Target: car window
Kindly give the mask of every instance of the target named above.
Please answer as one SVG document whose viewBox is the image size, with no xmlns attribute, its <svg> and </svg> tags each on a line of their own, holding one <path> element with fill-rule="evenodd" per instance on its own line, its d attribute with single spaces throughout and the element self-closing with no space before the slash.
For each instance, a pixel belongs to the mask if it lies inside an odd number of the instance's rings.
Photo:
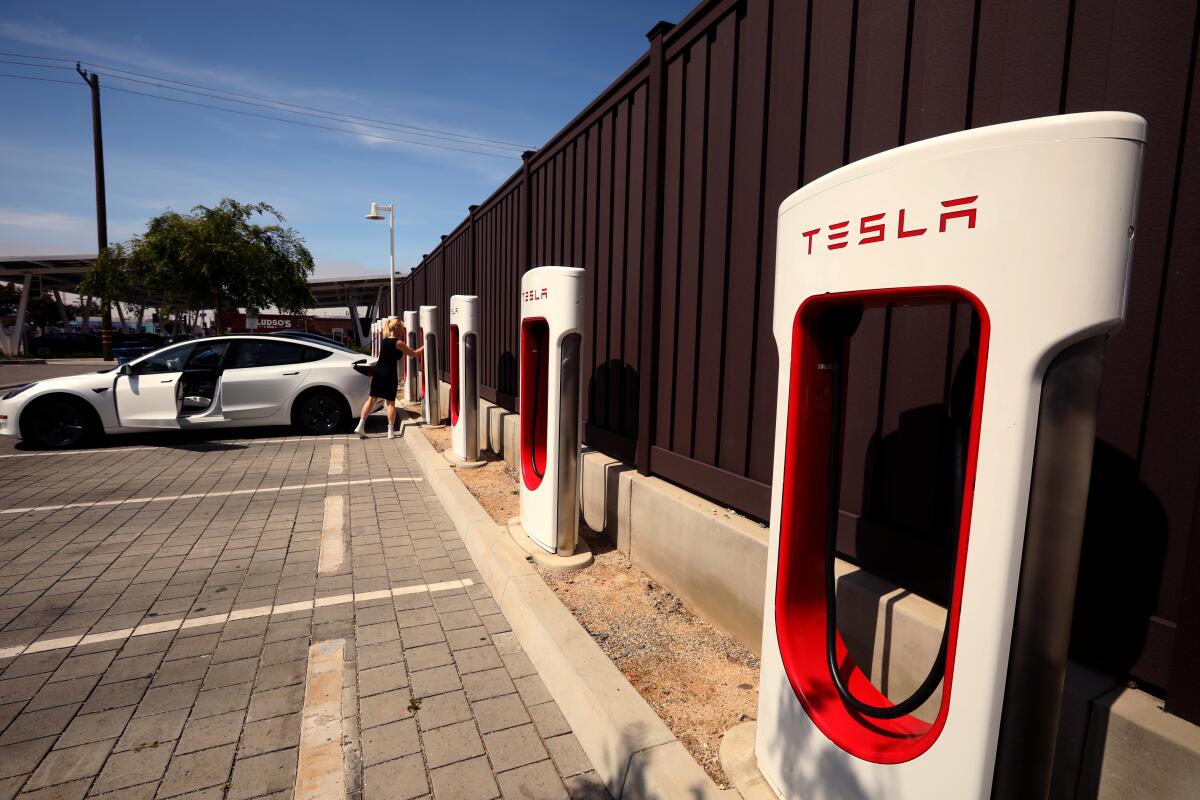
<svg viewBox="0 0 1200 800">
<path fill-rule="evenodd" d="M 304 362 L 310 362 L 317 361 L 328 357 L 333 354 L 331 351 L 314 347 L 304 347 Z"/>
<path fill-rule="evenodd" d="M 220 365 L 221 359 L 229 344 L 228 340 L 216 342 L 196 344 L 186 364 L 186 369 L 215 369 Z"/>
<path fill-rule="evenodd" d="M 142 359 L 135 362 L 131 365 L 134 374 L 151 374 L 182 371 L 185 361 L 194 345 L 183 345 L 185 346 L 167 348 L 149 355 Z"/>
<path fill-rule="evenodd" d="M 284 341 L 244 340 L 239 343 L 237 353 L 230 368 L 244 368 L 277 366 L 295 364 L 314 359 L 306 358 L 305 351 L 317 348 L 308 348 L 297 343 Z"/>
<path fill-rule="evenodd" d="M 269 335 L 295 339 L 318 341 L 321 345 L 351 354 L 360 355 L 356 351 L 344 346 L 336 341 L 327 337 L 322 336 L 301 331 L 293 332 L 282 331 L 269 334 Z"/>
</svg>

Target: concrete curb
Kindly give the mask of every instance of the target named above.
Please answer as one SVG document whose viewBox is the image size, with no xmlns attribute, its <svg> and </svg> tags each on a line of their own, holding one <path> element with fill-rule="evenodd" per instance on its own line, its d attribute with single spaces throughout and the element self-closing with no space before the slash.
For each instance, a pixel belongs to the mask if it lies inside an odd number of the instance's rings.
<svg viewBox="0 0 1200 800">
<path fill-rule="evenodd" d="M 492 521 L 477 500 L 455 476 L 452 468 L 423 436 L 407 436 L 403 439 L 456 527 L 474 561 L 528 655 L 614 800 L 649 798 L 737 798 L 737 791 L 718 789 L 673 734 L 548 587 L 504 528 Z"/>
</svg>

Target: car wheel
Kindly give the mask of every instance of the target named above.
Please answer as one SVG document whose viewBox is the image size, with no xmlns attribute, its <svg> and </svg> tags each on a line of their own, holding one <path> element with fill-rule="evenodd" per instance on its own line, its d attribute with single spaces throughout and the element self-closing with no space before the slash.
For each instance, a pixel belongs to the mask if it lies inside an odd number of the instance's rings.
<svg viewBox="0 0 1200 800">
<path fill-rule="evenodd" d="M 313 391 L 299 398 L 293 409 L 293 424 L 299 432 L 310 435 L 322 435 L 336 432 L 344 428 L 349 418 L 349 411 L 344 399 L 330 391 Z"/>
<path fill-rule="evenodd" d="M 36 354 L 38 357 L 45 358 L 51 356 L 51 349 L 45 346 L 41 346 L 36 349 Z"/>
<path fill-rule="evenodd" d="M 51 397 L 36 404 L 22 414 L 21 423 L 22 438 L 38 447 L 48 449 L 67 449 L 79 446 L 94 436 L 97 431 L 95 416 L 91 409 L 82 401 L 66 397 L 59 398 Z"/>
</svg>

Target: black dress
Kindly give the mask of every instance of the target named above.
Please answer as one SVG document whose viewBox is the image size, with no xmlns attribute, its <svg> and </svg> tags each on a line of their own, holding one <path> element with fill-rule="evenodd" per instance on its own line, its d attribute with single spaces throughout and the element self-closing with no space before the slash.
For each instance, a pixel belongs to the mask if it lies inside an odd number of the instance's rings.
<svg viewBox="0 0 1200 800">
<path fill-rule="evenodd" d="M 374 398 L 382 398 L 386 400 L 395 400 L 398 393 L 398 363 L 403 354 L 397 349 L 397 338 L 385 338 L 381 345 L 380 355 L 374 367 L 370 385 L 370 395 Z"/>
</svg>

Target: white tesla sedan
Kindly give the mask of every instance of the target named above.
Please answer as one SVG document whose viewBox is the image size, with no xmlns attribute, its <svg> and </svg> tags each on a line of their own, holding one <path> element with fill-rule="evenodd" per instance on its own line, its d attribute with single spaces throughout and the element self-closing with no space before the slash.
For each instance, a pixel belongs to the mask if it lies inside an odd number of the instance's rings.
<svg viewBox="0 0 1200 800">
<path fill-rule="evenodd" d="M 104 372 L 49 379 L 13 388 L 0 396 L 0 434 L 19 437 L 37 447 L 61 449 L 78 446 L 97 434 L 106 433 L 255 426 L 291 425 L 305 434 L 326 434 L 345 429 L 369 395 L 369 379 L 365 374 L 366 356 L 334 344 L 275 336 L 237 335 L 202 338 L 166 347 Z"/>
</svg>

